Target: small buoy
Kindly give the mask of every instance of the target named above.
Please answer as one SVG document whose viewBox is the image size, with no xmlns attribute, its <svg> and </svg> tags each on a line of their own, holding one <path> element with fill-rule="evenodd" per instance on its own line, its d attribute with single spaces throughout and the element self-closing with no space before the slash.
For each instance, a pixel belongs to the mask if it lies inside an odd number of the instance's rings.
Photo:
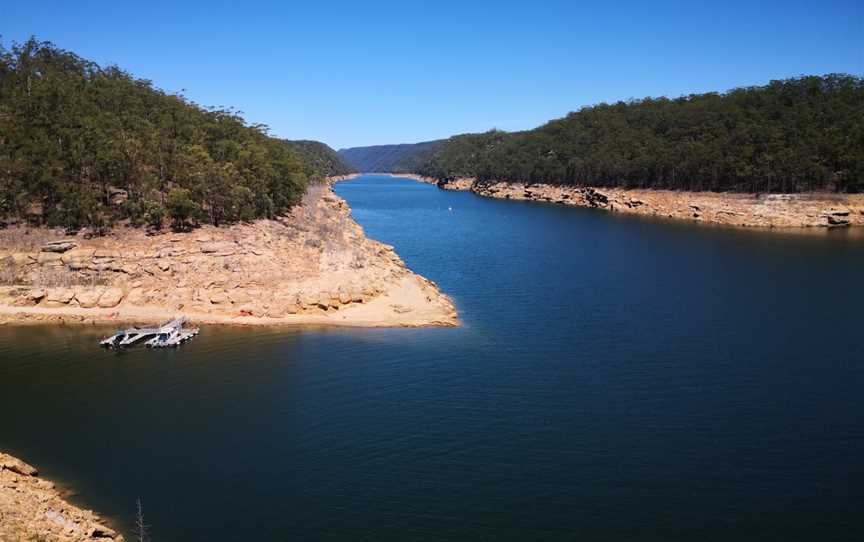
<svg viewBox="0 0 864 542">
<path fill-rule="evenodd" d="M 452 211 L 452 209 L 453 211 L 452 206 L 448 206 L 448 211 Z"/>
</svg>

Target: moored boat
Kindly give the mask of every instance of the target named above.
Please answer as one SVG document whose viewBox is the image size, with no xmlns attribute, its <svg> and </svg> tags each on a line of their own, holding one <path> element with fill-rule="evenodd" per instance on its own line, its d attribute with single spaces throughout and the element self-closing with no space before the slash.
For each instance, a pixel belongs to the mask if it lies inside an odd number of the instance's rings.
<svg viewBox="0 0 864 542">
<path fill-rule="evenodd" d="M 120 330 L 114 335 L 101 339 L 100 346 L 116 348 L 133 346 L 143 340 L 145 345 L 149 347 L 177 346 L 189 340 L 199 333 L 199 328 L 184 328 L 183 324 L 187 321 L 183 316 L 164 323 L 158 327 L 150 328 L 133 327 L 125 330 Z"/>
</svg>

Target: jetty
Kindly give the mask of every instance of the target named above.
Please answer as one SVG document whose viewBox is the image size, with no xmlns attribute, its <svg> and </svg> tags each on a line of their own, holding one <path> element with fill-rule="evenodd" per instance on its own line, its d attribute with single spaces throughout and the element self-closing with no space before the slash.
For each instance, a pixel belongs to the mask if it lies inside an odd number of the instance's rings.
<svg viewBox="0 0 864 542">
<path fill-rule="evenodd" d="M 146 340 L 145 345 L 149 347 L 170 347 L 177 346 L 189 340 L 199 333 L 199 328 L 184 328 L 186 317 L 179 317 L 155 327 L 140 327 L 136 326 L 123 330 L 119 330 L 114 334 L 101 340 L 99 345 L 110 348 L 120 348 L 132 346 Z"/>
</svg>

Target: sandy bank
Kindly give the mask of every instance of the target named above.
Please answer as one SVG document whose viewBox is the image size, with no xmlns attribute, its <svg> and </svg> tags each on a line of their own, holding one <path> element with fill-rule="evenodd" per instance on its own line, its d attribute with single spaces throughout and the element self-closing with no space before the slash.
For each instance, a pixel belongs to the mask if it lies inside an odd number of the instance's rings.
<svg viewBox="0 0 864 542">
<path fill-rule="evenodd" d="M 81 509 L 66 502 L 51 482 L 38 478 L 36 469 L 12 456 L 0 452 L 0 541 L 24 541 L 37 540 L 49 542 L 111 541 L 122 542 L 124 537 L 106 525 L 104 521 L 91 511 Z"/>
<path fill-rule="evenodd" d="M 753 195 L 736 193 L 692 192 L 662 190 L 580 187 L 500 182 L 480 183 L 470 177 L 442 180 L 410 174 L 393 175 L 436 185 L 443 189 L 470 191 L 481 196 L 505 199 L 545 202 L 602 209 L 613 212 L 620 212 L 734 226 L 774 228 L 829 227 L 864 226 L 864 195 L 854 195 L 827 193 Z"/>
<path fill-rule="evenodd" d="M 325 185 L 312 188 L 303 203 L 283 218 L 220 228 L 205 226 L 188 233 L 163 233 L 151 236 L 141 229 L 119 228 L 108 236 L 90 239 L 79 236 L 67 238 L 49 231 L 12 228 L 0 232 L 0 322 L 66 322 L 75 323 L 154 322 L 182 314 L 199 323 L 260 325 L 421 326 L 451 326 L 459 324 L 453 302 L 431 282 L 407 269 L 392 247 L 367 238 L 359 225 L 352 219 L 348 205 Z"/>
</svg>

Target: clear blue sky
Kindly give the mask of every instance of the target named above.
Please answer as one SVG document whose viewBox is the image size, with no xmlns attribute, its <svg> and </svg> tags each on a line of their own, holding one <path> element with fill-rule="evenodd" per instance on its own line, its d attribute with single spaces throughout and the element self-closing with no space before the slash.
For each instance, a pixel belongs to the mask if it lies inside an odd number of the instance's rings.
<svg viewBox="0 0 864 542">
<path fill-rule="evenodd" d="M 494 128 L 513 130 L 530 128 L 584 106 L 602 101 L 719 90 L 803 74 L 842 72 L 864 75 L 864 1 L 830 1 L 601 2 L 494 1 L 308 2 L 88 2 L 32 2 L 0 0 L 0 35 L 6 45 L 35 35 L 101 64 L 114 63 L 170 92 L 185 89 L 185 95 L 202 104 L 237 107 L 249 121 L 268 124 L 276 136 L 321 140 L 335 147 L 421 141 Z"/>
</svg>

